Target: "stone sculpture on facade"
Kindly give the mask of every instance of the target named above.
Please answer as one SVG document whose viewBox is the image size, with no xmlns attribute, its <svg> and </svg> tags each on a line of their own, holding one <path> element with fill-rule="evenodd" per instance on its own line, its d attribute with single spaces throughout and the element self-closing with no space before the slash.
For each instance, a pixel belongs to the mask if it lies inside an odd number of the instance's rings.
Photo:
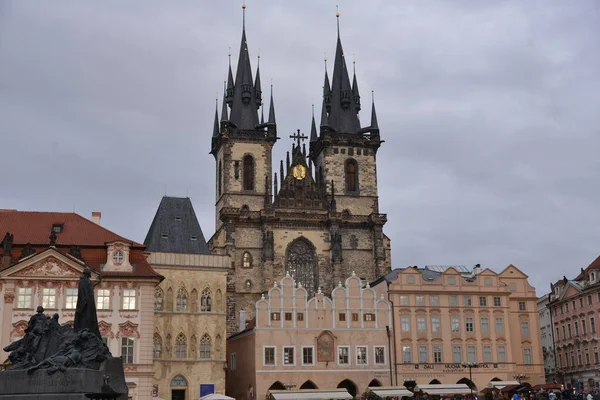
<svg viewBox="0 0 600 400">
<path fill-rule="evenodd" d="M 8 232 L 7 232 L 3 239 L 2 243 L 3 249 L 3 254 L 6 255 L 10 255 L 14 238 L 14 236 Z"/>
</svg>

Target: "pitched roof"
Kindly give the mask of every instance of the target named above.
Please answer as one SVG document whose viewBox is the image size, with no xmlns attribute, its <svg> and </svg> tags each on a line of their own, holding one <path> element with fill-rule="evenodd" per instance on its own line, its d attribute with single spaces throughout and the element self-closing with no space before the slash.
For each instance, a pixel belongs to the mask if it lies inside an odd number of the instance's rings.
<svg viewBox="0 0 600 400">
<path fill-rule="evenodd" d="M 164 196 L 161 201 L 155 216 L 144 241 L 148 251 L 194 254 L 210 254 L 206 241 L 195 213 L 190 199 Z"/>
<path fill-rule="evenodd" d="M 140 247 L 144 245 L 123 237 L 75 213 L 53 212 L 40 212 L 9 210 L 0 210 L 0 232 L 4 235 L 7 231 L 14 235 L 14 244 L 49 245 L 49 238 L 53 225 L 63 225 L 62 231 L 57 234 L 56 245 L 97 246 L 104 246 L 107 242 L 122 241 L 130 243 L 134 246 Z"/>
</svg>

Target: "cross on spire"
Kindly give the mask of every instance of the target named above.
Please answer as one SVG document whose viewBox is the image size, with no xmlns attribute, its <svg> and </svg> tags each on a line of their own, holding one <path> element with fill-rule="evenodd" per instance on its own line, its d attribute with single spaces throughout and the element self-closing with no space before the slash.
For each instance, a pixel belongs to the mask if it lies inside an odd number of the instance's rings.
<svg viewBox="0 0 600 400">
<path fill-rule="evenodd" d="M 298 128 L 297 133 L 290 135 L 290 138 L 297 140 L 297 145 L 299 148 L 301 144 L 301 140 L 308 139 L 308 136 L 304 136 L 306 135 L 300 133 L 300 128 L 299 130 Z"/>
</svg>

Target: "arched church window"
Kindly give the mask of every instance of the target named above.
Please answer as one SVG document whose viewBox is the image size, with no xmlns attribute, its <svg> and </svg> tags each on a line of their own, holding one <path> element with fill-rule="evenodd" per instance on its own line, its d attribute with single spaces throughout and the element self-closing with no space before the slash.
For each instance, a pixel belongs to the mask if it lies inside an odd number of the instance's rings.
<svg viewBox="0 0 600 400">
<path fill-rule="evenodd" d="M 345 177 L 346 191 L 350 192 L 354 192 L 358 191 L 358 167 L 357 162 L 353 159 L 348 159 L 345 164 Z"/>
<path fill-rule="evenodd" d="M 187 297 L 187 292 L 184 287 L 181 287 L 178 292 L 176 300 L 176 311 L 181 312 L 186 312 L 187 310 L 187 301 L 188 295 Z"/>
<path fill-rule="evenodd" d="M 212 309 L 212 302 L 211 293 L 210 289 L 206 288 L 203 292 L 202 294 L 201 301 L 201 312 L 210 312 Z"/>
<path fill-rule="evenodd" d="M 182 359 L 188 358 L 187 357 L 187 341 L 185 335 L 184 336 L 182 332 L 177 336 L 176 340 L 175 349 L 175 358 Z"/>
<path fill-rule="evenodd" d="M 250 253 L 248 252 L 244 252 L 242 259 L 242 264 L 244 268 L 251 268 L 252 266 L 252 257 Z"/>
<path fill-rule="evenodd" d="M 250 155 L 246 155 L 243 159 L 243 190 L 254 190 L 254 158 Z"/>
<path fill-rule="evenodd" d="M 155 333 L 153 337 L 153 357 L 157 359 L 160 359 L 162 354 L 162 340 L 159 334 Z"/>
<path fill-rule="evenodd" d="M 211 339 L 209 335 L 208 334 L 204 334 L 201 339 L 200 342 L 200 359 L 210 359 L 211 357 Z"/>
<path fill-rule="evenodd" d="M 156 286 L 155 291 L 155 296 L 154 307 L 155 311 L 162 311 L 163 309 L 163 304 L 164 294 L 161 288 Z"/>
<path fill-rule="evenodd" d="M 309 296 L 313 296 L 318 285 L 317 262 L 314 246 L 307 240 L 303 238 L 300 238 L 290 244 L 287 251 L 286 261 L 286 272 L 293 276 L 296 282 L 302 285 L 308 292 Z"/>
</svg>

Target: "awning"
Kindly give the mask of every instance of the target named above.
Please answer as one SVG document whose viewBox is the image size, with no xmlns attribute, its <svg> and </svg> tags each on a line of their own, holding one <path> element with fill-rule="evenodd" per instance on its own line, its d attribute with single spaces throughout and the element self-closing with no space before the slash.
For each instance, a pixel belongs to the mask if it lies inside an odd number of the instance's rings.
<svg viewBox="0 0 600 400">
<path fill-rule="evenodd" d="M 200 397 L 200 400 L 236 400 L 233 398 L 222 394 L 218 394 L 212 393 L 213 394 L 208 394 L 204 396 Z"/>
<path fill-rule="evenodd" d="M 414 386 L 414 392 L 421 391 L 430 395 L 445 395 L 464 394 L 468 394 L 472 392 L 469 386 L 465 384 L 426 384 Z"/>
<path fill-rule="evenodd" d="M 539 385 L 534 385 L 532 388 L 532 390 L 537 391 L 544 389 L 545 390 L 560 390 L 562 389 L 562 385 L 560 384 L 537 384 Z"/>
<path fill-rule="evenodd" d="M 382 398 L 391 397 L 401 397 L 405 396 L 408 397 L 412 397 L 413 393 L 404 387 L 368 387 L 368 389 L 378 396 Z"/>
<path fill-rule="evenodd" d="M 333 389 L 329 390 L 309 389 L 303 389 L 299 390 L 272 390 L 269 392 L 275 400 L 279 400 L 324 399 L 351 399 L 353 398 L 346 389 Z"/>
<path fill-rule="evenodd" d="M 502 389 L 507 386 L 518 385 L 519 385 L 519 381 L 490 381 L 487 385 L 488 388 L 491 388 Z"/>
<path fill-rule="evenodd" d="M 511 392 L 515 391 L 522 386 L 518 384 L 515 385 L 510 385 L 506 386 L 501 389 L 501 392 Z"/>
</svg>

